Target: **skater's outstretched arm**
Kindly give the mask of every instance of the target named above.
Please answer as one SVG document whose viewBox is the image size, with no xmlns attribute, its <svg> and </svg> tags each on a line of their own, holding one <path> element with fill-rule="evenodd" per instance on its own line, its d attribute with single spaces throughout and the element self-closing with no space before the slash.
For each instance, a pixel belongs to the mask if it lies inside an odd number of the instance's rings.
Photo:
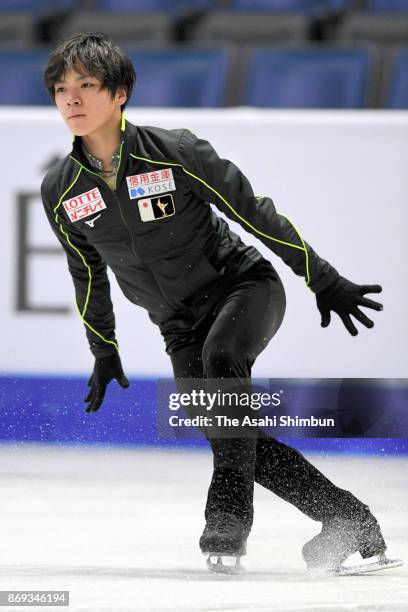
<svg viewBox="0 0 408 612">
<path fill-rule="evenodd" d="M 205 201 L 213 203 L 229 218 L 237 222 L 247 231 L 256 237 L 289 265 L 296 274 L 304 277 L 307 285 L 316 295 L 317 305 L 322 316 L 322 327 L 328 327 L 331 309 L 339 315 L 347 330 L 354 336 L 358 333 L 351 319 L 350 314 L 367 327 L 373 327 L 374 323 L 358 308 L 361 306 L 382 311 L 382 305 L 363 296 L 367 293 L 382 291 L 379 285 L 357 285 L 340 276 L 333 266 L 319 256 L 304 239 L 294 224 L 285 216 L 277 212 L 273 202 L 269 197 L 256 197 L 248 180 L 235 164 L 218 156 L 210 143 L 196 137 L 190 130 L 185 130 L 179 142 L 179 152 L 181 156 L 183 169 L 189 178 L 192 191 Z"/>
</svg>

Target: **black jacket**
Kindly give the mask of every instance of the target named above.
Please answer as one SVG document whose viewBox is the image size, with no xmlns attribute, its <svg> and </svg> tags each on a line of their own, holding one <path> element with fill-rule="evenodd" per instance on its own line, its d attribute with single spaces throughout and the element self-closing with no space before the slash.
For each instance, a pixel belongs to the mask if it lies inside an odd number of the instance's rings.
<svg viewBox="0 0 408 612">
<path fill-rule="evenodd" d="M 91 350 L 95 356 L 104 356 L 116 351 L 115 324 L 106 265 L 112 270 L 125 296 L 131 301 L 147 310 L 152 321 L 159 326 L 164 337 L 194 327 L 216 302 L 225 280 L 248 271 L 262 256 L 254 247 L 245 245 L 212 210 L 208 203 L 213 203 L 226 215 L 258 238 L 289 265 L 296 274 L 305 277 L 307 284 L 315 293 L 327 287 L 338 275 L 335 269 L 317 255 L 287 218 L 277 213 L 270 197 L 255 197 L 247 179 L 232 162 L 219 158 L 209 143 L 196 137 L 188 129 L 168 130 L 152 127 L 138 127 L 122 120 L 122 140 L 116 192 L 97 174 L 84 157 L 80 139 L 75 137 L 72 153 L 53 166 L 42 181 L 41 192 L 46 214 L 53 230 L 65 251 L 75 287 L 77 307 L 85 326 Z"/>
</svg>

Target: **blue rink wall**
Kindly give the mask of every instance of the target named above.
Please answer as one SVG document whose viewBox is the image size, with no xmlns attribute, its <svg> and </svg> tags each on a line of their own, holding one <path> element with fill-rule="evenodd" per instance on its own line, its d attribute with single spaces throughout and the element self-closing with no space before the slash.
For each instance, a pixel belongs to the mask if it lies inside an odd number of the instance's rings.
<svg viewBox="0 0 408 612">
<path fill-rule="evenodd" d="M 0 442 L 18 441 L 71 444 L 136 445 L 188 448 L 208 446 L 207 441 L 200 434 L 193 438 L 178 428 L 168 428 L 165 434 L 158 434 L 156 407 L 156 379 L 132 379 L 129 391 L 120 389 L 116 383 L 109 385 L 103 407 L 96 413 L 86 415 L 84 400 L 87 391 L 86 380 L 81 377 L 44 377 L 0 376 Z M 408 455 L 408 438 L 403 427 L 399 432 L 391 429 L 383 438 L 374 433 L 375 437 L 370 437 L 369 431 L 364 438 L 357 435 L 333 438 L 325 437 L 311 437 L 310 431 L 304 439 L 282 436 L 278 436 L 300 450 L 365 454 Z M 396 409 L 405 422 L 408 393 L 406 386 L 396 387 L 385 397 L 383 390 L 376 385 L 375 392 L 382 405 L 392 397 L 391 411 Z M 295 405 L 306 398 L 307 382 L 297 384 L 291 398 Z"/>
</svg>

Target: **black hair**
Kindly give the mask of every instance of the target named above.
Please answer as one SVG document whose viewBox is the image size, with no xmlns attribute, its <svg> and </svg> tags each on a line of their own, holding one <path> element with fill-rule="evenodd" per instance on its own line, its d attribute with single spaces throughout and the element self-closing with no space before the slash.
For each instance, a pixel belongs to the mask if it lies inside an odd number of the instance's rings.
<svg viewBox="0 0 408 612">
<path fill-rule="evenodd" d="M 106 34 L 97 32 L 76 34 L 65 40 L 51 53 L 44 71 L 44 83 L 52 100 L 55 101 L 55 92 L 54 85 L 62 79 L 66 70 L 73 68 L 79 72 L 83 72 L 99 79 L 103 87 L 107 89 L 113 98 L 120 87 L 127 91 L 127 100 L 120 108 L 124 109 L 132 93 L 136 80 L 136 74 L 131 60 L 123 53 L 119 47 L 115 46 Z"/>
</svg>

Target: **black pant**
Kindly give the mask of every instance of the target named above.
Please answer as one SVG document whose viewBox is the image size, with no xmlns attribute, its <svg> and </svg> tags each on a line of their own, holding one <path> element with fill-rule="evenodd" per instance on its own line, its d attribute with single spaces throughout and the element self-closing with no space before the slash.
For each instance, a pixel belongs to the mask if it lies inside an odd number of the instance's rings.
<svg viewBox="0 0 408 612">
<path fill-rule="evenodd" d="M 242 519 L 249 528 L 253 524 L 253 490 L 255 481 L 294 505 L 312 519 L 322 521 L 334 515 L 350 517 L 364 506 L 352 494 L 335 486 L 296 450 L 266 435 L 262 430 L 258 428 L 257 437 L 229 438 L 210 438 L 214 461 L 214 470 L 208 493 L 205 515 L 207 519 L 212 513 L 220 511 L 230 512 Z M 184 378 L 237 378 L 250 379 L 253 362 L 277 331 L 283 319 L 285 308 L 285 293 L 281 282 L 275 271 L 267 262 L 261 261 L 250 270 L 227 284 L 215 308 L 188 339 L 184 338 L 184 346 L 170 354 L 176 380 Z"/>
</svg>

